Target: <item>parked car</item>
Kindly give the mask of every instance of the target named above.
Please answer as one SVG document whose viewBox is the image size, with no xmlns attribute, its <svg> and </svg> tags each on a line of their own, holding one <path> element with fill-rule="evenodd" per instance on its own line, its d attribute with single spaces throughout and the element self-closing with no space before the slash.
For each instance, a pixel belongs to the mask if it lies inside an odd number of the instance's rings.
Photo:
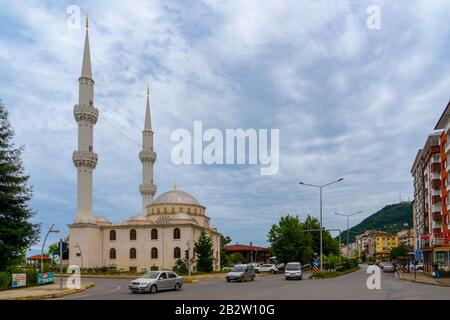
<svg viewBox="0 0 450 320">
<path fill-rule="evenodd" d="M 285 269 L 285 276 L 286 280 L 293 279 L 297 279 L 302 280 L 302 268 L 300 262 L 290 262 L 286 264 Z"/>
<path fill-rule="evenodd" d="M 395 267 L 393 263 L 389 262 L 383 262 L 383 272 L 393 272 L 395 271 Z"/>
<path fill-rule="evenodd" d="M 243 282 L 248 280 L 253 281 L 254 281 L 255 277 L 255 269 L 253 265 L 251 264 L 246 265 L 244 264 L 238 264 L 240 265 L 235 265 L 232 269 L 226 276 L 226 278 L 227 282 L 234 281 L 238 281 Z"/>
<path fill-rule="evenodd" d="M 278 272 L 278 268 L 273 264 L 264 264 L 259 267 L 259 272 L 267 272 L 273 274 Z"/>
<path fill-rule="evenodd" d="M 178 276 L 175 272 L 171 271 L 152 271 L 146 273 L 141 277 L 137 279 L 131 281 L 129 285 L 129 291 L 134 293 L 145 292 L 155 293 L 161 290 L 179 290 L 182 288 L 183 284 L 182 278 Z"/>
<path fill-rule="evenodd" d="M 418 271 L 422 270 L 422 272 L 424 268 L 423 263 L 419 263 L 416 265 L 412 264 L 411 263 L 409 267 L 413 272 L 414 268 L 416 268 L 417 272 Z"/>
</svg>

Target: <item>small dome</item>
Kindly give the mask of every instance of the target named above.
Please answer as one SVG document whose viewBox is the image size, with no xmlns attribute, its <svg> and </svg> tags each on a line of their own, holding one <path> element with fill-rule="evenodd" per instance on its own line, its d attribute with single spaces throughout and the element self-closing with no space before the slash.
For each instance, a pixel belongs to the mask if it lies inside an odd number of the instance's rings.
<svg viewBox="0 0 450 320">
<path fill-rule="evenodd" d="M 136 214 L 138 215 L 135 215 L 129 218 L 127 221 L 147 221 L 147 219 L 144 215 L 140 214 Z"/>
<path fill-rule="evenodd" d="M 111 224 L 111 221 L 107 218 L 103 216 L 95 216 L 95 221 L 98 223 L 104 223 Z"/>
<path fill-rule="evenodd" d="M 191 195 L 183 191 L 179 190 L 171 190 L 160 195 L 154 200 L 152 204 L 183 204 L 200 205 L 200 203 Z"/>
</svg>

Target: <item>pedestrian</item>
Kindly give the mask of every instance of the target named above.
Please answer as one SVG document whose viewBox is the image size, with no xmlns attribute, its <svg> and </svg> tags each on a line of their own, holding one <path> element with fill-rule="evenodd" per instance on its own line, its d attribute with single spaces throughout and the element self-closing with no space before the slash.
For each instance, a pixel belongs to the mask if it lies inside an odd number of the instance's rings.
<svg viewBox="0 0 450 320">
<path fill-rule="evenodd" d="M 441 276 L 438 268 L 438 264 L 434 264 L 433 267 L 433 269 L 432 276 L 437 279 L 440 279 Z"/>
</svg>

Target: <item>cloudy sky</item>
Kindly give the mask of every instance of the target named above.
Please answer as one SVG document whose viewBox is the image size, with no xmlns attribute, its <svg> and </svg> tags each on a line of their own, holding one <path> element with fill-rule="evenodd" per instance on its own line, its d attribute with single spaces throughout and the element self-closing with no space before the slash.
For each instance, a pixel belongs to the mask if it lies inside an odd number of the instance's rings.
<svg viewBox="0 0 450 320">
<path fill-rule="evenodd" d="M 126 1 L 28 1 L 0 1 L 0 98 L 9 110 L 17 145 L 26 146 L 22 157 L 34 189 L 33 207 L 38 212 L 34 219 L 47 230 L 52 222 L 66 235 L 76 209 L 76 172 L 71 159 L 76 146 L 77 126 L 72 113 L 77 99 L 84 35 L 84 15 L 89 14 L 91 56 L 95 86 L 95 103 L 101 115 L 96 126 L 94 148 L 100 158 L 94 174 L 94 213 L 118 222 L 139 212 L 141 203 L 138 187 L 141 177 L 141 165 L 138 157 L 145 112 L 146 82 L 151 82 L 152 119 L 158 158 L 155 167 L 155 180 L 159 193 L 170 190 L 175 179 L 179 188 L 192 194 L 205 206 L 213 224 L 224 234 L 241 243 L 267 244 L 267 231 L 283 214 L 318 215 L 319 201 L 318 190 L 300 186 L 299 180 L 319 185 L 344 176 L 344 181 L 329 187 L 324 194 L 324 223 L 327 228 L 345 228 L 345 220 L 332 212 L 364 212 L 352 220 L 353 225 L 388 204 L 413 197 L 410 169 L 417 150 L 422 146 L 449 100 L 450 78 L 450 1 L 263 1 Z M 205 129 L 263 128 L 280 130 L 280 170 L 275 176 L 262 176 L 258 165 L 174 165 L 171 160 L 171 151 L 175 144 L 169 137 L 176 128 L 185 128 L 192 132 L 194 120 L 201 120 Z M 381 29 L 369 29 L 367 8 L 372 5 L 380 7 Z M 70 5 L 78 6 L 82 15 L 80 23 L 74 25 L 67 10 Z"/>
</svg>

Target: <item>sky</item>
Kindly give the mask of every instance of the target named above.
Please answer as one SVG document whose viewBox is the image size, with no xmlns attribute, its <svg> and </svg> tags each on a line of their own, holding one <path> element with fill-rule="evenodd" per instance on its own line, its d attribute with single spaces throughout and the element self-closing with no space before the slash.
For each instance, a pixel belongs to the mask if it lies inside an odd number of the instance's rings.
<svg viewBox="0 0 450 320">
<path fill-rule="evenodd" d="M 41 224 L 44 234 L 53 223 L 62 233 L 49 235 L 49 244 L 67 233 L 76 211 L 76 170 L 71 160 L 77 144 L 77 125 L 73 117 L 73 107 L 77 102 L 84 37 L 84 15 L 89 14 L 89 32 L 96 105 L 101 116 L 94 128 L 94 149 L 100 158 L 94 172 L 93 211 L 117 223 L 141 211 L 141 198 L 139 193 L 142 171 L 138 155 L 144 121 L 147 81 L 151 87 L 151 103 L 155 150 L 159 155 L 153 171 L 159 194 L 172 189 L 175 180 L 178 188 L 191 194 L 205 207 L 213 225 L 235 242 L 267 245 L 267 231 L 285 214 L 319 217 L 319 190 L 299 185 L 299 181 L 321 185 L 343 176 L 343 181 L 326 188 L 323 195 L 323 223 L 326 228 L 345 228 L 346 220 L 332 212 L 363 212 L 351 218 L 352 226 L 388 204 L 413 198 L 410 170 L 418 148 L 422 147 L 449 100 L 450 0 L 421 1 L 264 1 L 132 1 L 34 1 L 0 1 L 0 98 L 9 110 L 16 146 L 24 146 L 23 159 L 34 193 L 31 206 L 37 213 L 33 221 Z M 204 129 L 279 129 L 280 166 L 277 175 L 261 175 L 259 165 L 175 165 L 171 159 L 171 151 L 177 143 L 170 140 L 173 131 L 181 127 L 193 132 L 194 121 L 202 121 Z M 371 5 L 379 9 L 379 28 L 368 28 Z M 80 10 L 79 24 L 72 14 L 73 5 Z"/>
</svg>

